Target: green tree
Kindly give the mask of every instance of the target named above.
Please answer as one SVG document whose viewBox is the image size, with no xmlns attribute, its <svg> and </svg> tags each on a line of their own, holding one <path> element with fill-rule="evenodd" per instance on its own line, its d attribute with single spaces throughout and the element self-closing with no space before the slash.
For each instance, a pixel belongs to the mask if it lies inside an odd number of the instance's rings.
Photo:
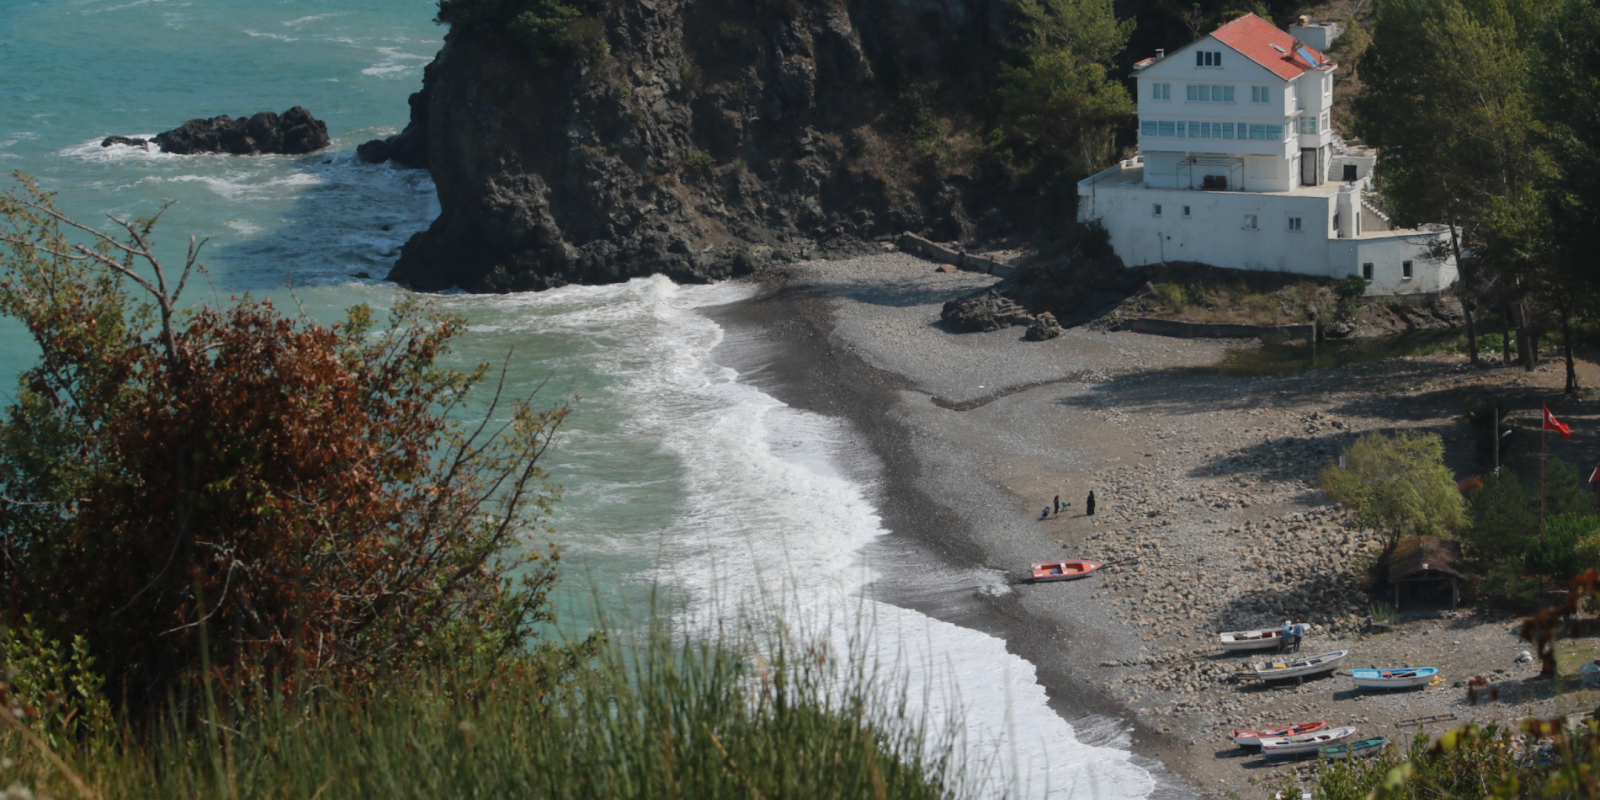
<svg viewBox="0 0 1600 800">
<path fill-rule="evenodd" d="M 1567 371 L 1567 392 L 1574 393 L 1578 387 L 1572 350 L 1572 320 L 1578 309 L 1591 308 L 1600 291 L 1600 273 L 1594 269 L 1594 256 L 1600 244 L 1600 176 L 1600 106 L 1600 8 L 1585 0 L 1560 0 L 1535 32 L 1529 76 L 1530 92 L 1549 153 L 1556 167 L 1544 172 L 1542 216 L 1548 223 L 1549 265 L 1561 290 L 1556 292 Z"/>
<path fill-rule="evenodd" d="M 1134 22 L 1115 17 L 1113 0 L 1012 0 L 1020 34 L 1013 51 L 1015 62 L 1000 69 L 996 119 L 990 145 L 1008 156 L 1021 172 L 1053 175 L 1059 189 L 1100 168 L 1116 154 L 1117 131 L 1129 122 L 1135 105 L 1124 86 L 1109 76 L 1110 61 L 1126 47 Z"/>
<path fill-rule="evenodd" d="M 1479 363 L 1474 303 L 1495 265 L 1462 257 L 1494 233 L 1486 223 L 1497 201 L 1515 206 L 1530 187 L 1536 153 L 1528 146 L 1533 120 L 1524 82 L 1524 38 L 1538 14 L 1533 4 L 1519 0 L 1388 0 L 1378 6 L 1372 42 L 1360 66 L 1367 91 L 1357 100 L 1358 133 L 1380 149 L 1378 172 L 1384 196 L 1402 225 L 1442 222 L 1450 226 L 1449 248 L 1460 270 L 1470 358 Z"/>
<path fill-rule="evenodd" d="M 270 303 L 245 301 L 225 309 L 180 310 L 181 296 L 204 244 L 191 241 L 182 271 L 169 273 L 151 245 L 155 220 L 114 221 L 120 237 L 69 220 L 31 180 L 19 175 L 20 189 L 0 197 L 0 312 L 23 322 L 41 351 L 0 418 L 0 625 L 19 626 L 26 616 L 56 642 L 81 636 L 108 680 L 107 694 L 141 708 L 165 702 L 209 661 L 214 675 L 235 686 L 270 677 L 291 690 L 301 678 L 324 685 L 456 660 L 466 651 L 486 661 L 522 655 L 535 626 L 551 618 L 546 594 L 556 578 L 555 559 L 527 541 L 557 493 L 538 464 L 565 410 L 542 412 L 495 394 L 482 423 L 465 428 L 451 417 L 487 372 L 462 373 L 438 365 L 465 323 L 405 301 L 378 330 L 364 305 L 350 309 L 347 321 L 332 328 L 277 313 Z"/>
<path fill-rule="evenodd" d="M 1344 466 L 1329 467 L 1322 475 L 1322 487 L 1336 500 L 1355 510 L 1363 524 L 1387 534 L 1391 549 L 1402 537 L 1424 534 L 1443 535 L 1462 528 L 1468 522 L 1463 500 L 1449 469 L 1443 464 L 1443 443 L 1438 435 L 1403 432 L 1391 436 L 1379 433 L 1366 434 L 1344 453 Z"/>
</svg>

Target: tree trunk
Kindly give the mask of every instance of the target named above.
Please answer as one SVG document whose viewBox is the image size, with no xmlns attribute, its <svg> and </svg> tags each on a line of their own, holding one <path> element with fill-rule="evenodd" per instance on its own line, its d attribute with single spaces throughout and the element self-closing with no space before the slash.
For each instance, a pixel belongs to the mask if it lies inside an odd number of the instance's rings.
<svg viewBox="0 0 1600 800">
<path fill-rule="evenodd" d="M 1558 306 L 1560 315 L 1561 326 L 1566 372 L 1565 393 L 1570 396 L 1578 391 L 1578 383 L 1575 368 L 1570 321 L 1570 311 L 1564 303 Z"/>
<path fill-rule="evenodd" d="M 1510 305 L 1508 304 L 1502 308 L 1502 363 L 1507 365 L 1511 363 L 1512 357 L 1511 310 Z"/>
<path fill-rule="evenodd" d="M 1536 336 L 1529 323 L 1525 299 L 1518 299 L 1516 307 L 1516 325 L 1519 357 L 1525 371 L 1532 371 L 1536 363 L 1537 355 L 1534 343 Z"/>
<path fill-rule="evenodd" d="M 1470 281 L 1462 259 L 1458 233 L 1459 227 L 1453 219 L 1450 226 L 1450 240 L 1452 250 L 1460 276 L 1460 299 L 1466 325 L 1470 364 L 1479 366 L 1479 354 L 1471 300 L 1469 294 Z"/>
</svg>

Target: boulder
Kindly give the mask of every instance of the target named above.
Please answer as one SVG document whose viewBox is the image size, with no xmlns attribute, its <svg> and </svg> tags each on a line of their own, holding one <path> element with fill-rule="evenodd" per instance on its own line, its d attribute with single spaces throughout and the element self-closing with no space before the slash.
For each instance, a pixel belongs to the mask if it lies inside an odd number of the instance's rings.
<svg viewBox="0 0 1600 800">
<path fill-rule="evenodd" d="M 226 115 L 210 118 L 193 118 L 182 126 L 159 134 L 152 140 L 164 152 L 175 154 L 224 153 L 239 155 L 272 154 L 300 155 L 323 149 L 331 143 L 325 123 L 316 119 L 306 109 L 296 106 L 281 115 L 271 112 L 260 112 L 248 118 L 235 119 Z M 102 146 L 107 147 L 118 144 L 147 147 L 150 140 L 118 136 L 111 136 L 102 141 Z"/>
<path fill-rule="evenodd" d="M 1014 300 L 993 290 L 945 303 L 941 315 L 946 327 L 957 332 L 995 331 L 1018 325 L 1032 325 L 1035 317 Z"/>
<path fill-rule="evenodd" d="M 141 138 L 118 136 L 109 136 L 102 141 L 102 147 L 110 147 L 114 145 L 122 145 L 138 147 L 148 149 L 150 144 L 150 140 Z"/>
<path fill-rule="evenodd" d="M 1026 331 L 1025 338 L 1030 341 L 1043 341 L 1055 338 L 1064 331 L 1053 314 L 1047 311 L 1035 316 Z M 1160 512 L 1151 512 L 1152 517 Z"/>
</svg>

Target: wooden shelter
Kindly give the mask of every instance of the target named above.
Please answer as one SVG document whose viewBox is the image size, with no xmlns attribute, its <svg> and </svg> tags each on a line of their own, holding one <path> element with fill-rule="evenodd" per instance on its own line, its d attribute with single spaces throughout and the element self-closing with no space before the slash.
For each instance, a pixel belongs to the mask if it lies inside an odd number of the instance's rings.
<svg viewBox="0 0 1600 800">
<path fill-rule="evenodd" d="M 1399 611 L 1402 586 L 1408 587 L 1413 595 L 1421 585 L 1449 582 L 1452 611 L 1457 607 L 1460 597 L 1460 583 L 1464 578 L 1464 560 L 1459 542 L 1425 535 L 1401 540 L 1388 557 L 1387 581 L 1393 587 L 1395 611 Z"/>
</svg>

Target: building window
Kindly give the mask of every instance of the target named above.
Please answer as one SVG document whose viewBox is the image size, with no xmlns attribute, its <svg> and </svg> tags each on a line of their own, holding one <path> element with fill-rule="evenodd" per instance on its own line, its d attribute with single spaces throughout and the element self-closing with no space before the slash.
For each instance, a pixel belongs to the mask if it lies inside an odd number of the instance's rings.
<svg viewBox="0 0 1600 800">
<path fill-rule="evenodd" d="M 1366 280 L 1371 282 L 1374 278 L 1374 264 L 1370 262 L 1362 264 L 1361 271 L 1362 277 Z"/>
<path fill-rule="evenodd" d="M 1217 85 L 1191 85 L 1186 86 L 1186 99 L 1191 102 L 1225 102 L 1230 103 L 1235 102 L 1234 86 Z"/>
<path fill-rule="evenodd" d="M 1196 51 L 1196 65 L 1202 67 L 1221 67 L 1221 51 Z"/>
<path fill-rule="evenodd" d="M 1162 121 L 1158 123 L 1159 131 L 1159 136 L 1166 137 L 1173 137 L 1177 135 L 1174 129 L 1175 123 L 1171 121 Z"/>
<path fill-rule="evenodd" d="M 1161 217 L 1163 212 L 1162 204 L 1153 204 L 1153 216 L 1157 217 Z"/>
<path fill-rule="evenodd" d="M 1243 228 L 1246 230 L 1258 230 L 1258 215 L 1252 214 L 1246 214 L 1244 217 L 1244 221 Z"/>
<path fill-rule="evenodd" d="M 1251 88 L 1252 94 L 1252 103 L 1270 103 L 1270 87 L 1256 86 Z"/>
<path fill-rule="evenodd" d="M 1296 216 L 1290 216 L 1287 220 L 1287 229 L 1292 232 L 1299 232 L 1303 230 L 1303 222 L 1302 217 Z"/>
<path fill-rule="evenodd" d="M 1413 262 L 1408 260 L 1402 262 L 1402 278 L 1405 280 L 1410 280 L 1413 276 Z"/>
<path fill-rule="evenodd" d="M 1313 116 L 1299 118 L 1299 132 L 1303 134 L 1314 134 L 1318 133 L 1318 118 Z"/>
<path fill-rule="evenodd" d="M 1320 121 L 1322 130 L 1329 130 L 1329 112 L 1325 111 L 1321 115 Z"/>
<path fill-rule="evenodd" d="M 1186 205 L 1182 207 L 1183 209 L 1183 217 L 1187 218 L 1191 217 L 1191 206 Z"/>
<path fill-rule="evenodd" d="M 1157 100 L 1171 100 L 1171 84 L 1163 83 L 1156 83 L 1152 85 L 1152 99 Z"/>
</svg>

